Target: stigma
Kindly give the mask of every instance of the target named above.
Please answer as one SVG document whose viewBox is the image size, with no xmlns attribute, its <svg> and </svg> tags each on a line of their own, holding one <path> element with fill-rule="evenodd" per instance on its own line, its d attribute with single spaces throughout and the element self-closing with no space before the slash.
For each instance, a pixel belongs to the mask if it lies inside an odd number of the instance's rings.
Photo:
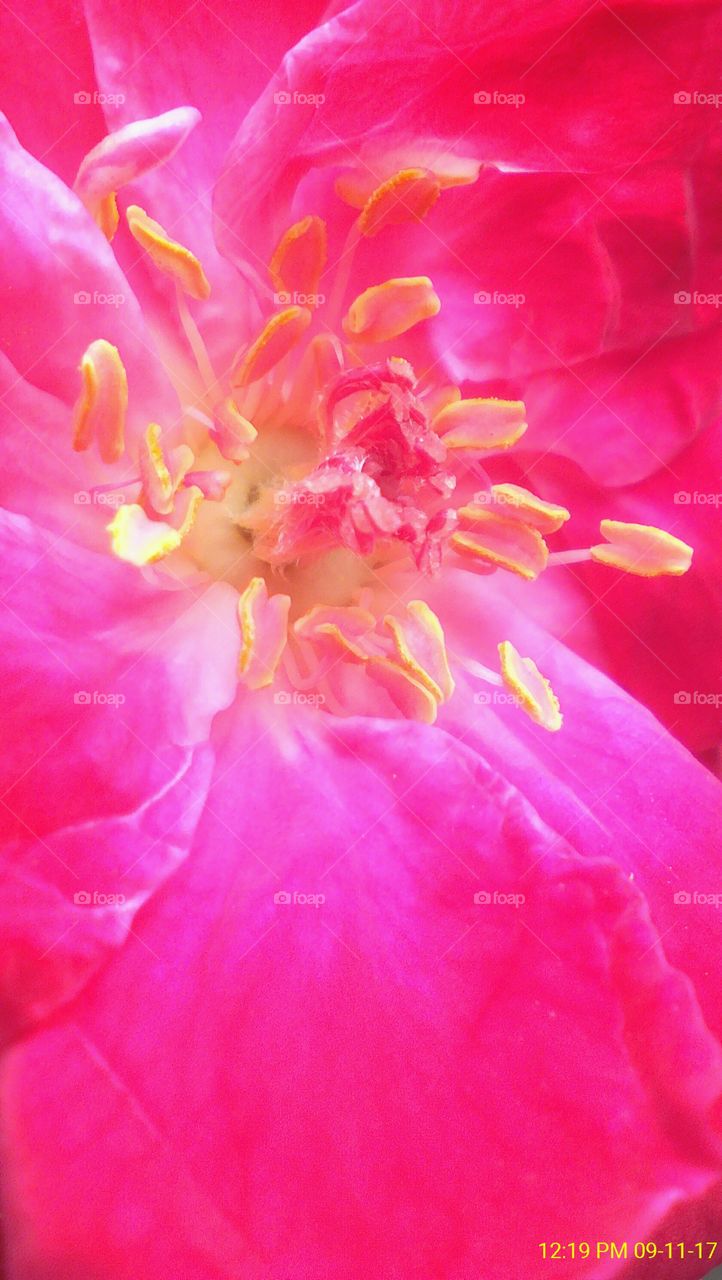
<svg viewBox="0 0 722 1280">
<path fill-rule="evenodd" d="M 174 423 L 150 422 L 136 439 L 127 431 L 128 384 L 120 352 L 100 336 L 83 352 L 72 440 L 75 450 L 96 449 L 116 476 L 101 489 L 117 491 L 119 505 L 108 527 L 110 552 L 154 580 L 225 580 L 237 590 L 238 680 L 254 697 L 270 687 L 315 691 L 329 714 L 397 715 L 431 724 L 454 693 L 459 672 L 509 688 L 517 708 L 542 730 L 557 732 L 563 724 L 559 700 L 531 656 L 523 656 L 507 637 L 498 637 L 498 668 L 485 667 L 475 654 L 448 653 L 443 622 L 424 598 L 424 584 L 450 566 L 471 574 L 509 574 L 530 583 L 552 567 L 587 560 L 600 567 L 647 577 L 686 573 L 693 550 L 671 533 L 645 525 L 603 520 L 600 544 L 568 552 L 547 544 L 571 519 L 571 511 L 514 483 L 488 483 L 482 463 L 513 451 L 529 428 L 524 401 L 486 397 L 464 398 L 458 388 L 419 378 L 404 353 L 404 335 L 433 321 L 444 302 L 427 275 L 374 280 L 349 303 L 344 298 L 350 263 L 360 241 L 380 235 L 387 226 L 425 218 L 454 179 L 417 165 L 388 172 L 373 189 L 361 175 L 346 175 L 338 191 L 356 209 L 326 318 L 321 287 L 327 268 L 327 228 L 313 212 L 286 228 L 269 259 L 265 315 L 224 378 L 218 378 L 189 303 L 204 305 L 213 287 L 198 257 L 137 204 L 126 209 L 127 233 L 174 289 L 175 306 L 202 391 Z M 178 147 L 196 120 L 181 109 L 121 131 L 90 152 L 79 173 L 75 189 L 110 240 L 119 231 L 117 189 Z"/>
</svg>

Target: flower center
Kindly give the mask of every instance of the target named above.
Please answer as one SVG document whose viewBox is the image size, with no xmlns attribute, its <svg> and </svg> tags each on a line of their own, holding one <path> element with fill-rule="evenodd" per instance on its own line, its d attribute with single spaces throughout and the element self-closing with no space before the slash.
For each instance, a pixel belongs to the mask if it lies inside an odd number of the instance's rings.
<svg viewBox="0 0 722 1280">
<path fill-rule="evenodd" d="M 457 388 L 423 383 L 403 356 L 374 354 L 438 313 L 441 303 L 428 277 L 393 278 L 363 291 L 336 324 L 356 244 L 394 222 L 425 217 L 445 184 L 431 171 L 409 167 L 386 176 L 376 188 L 359 197 L 359 182 L 348 181 L 337 189 L 361 210 L 351 228 L 325 322 L 319 285 L 326 265 L 326 226 L 318 216 L 308 216 L 286 230 L 268 263 L 276 307 L 224 380 L 217 376 L 187 301 L 207 299 L 211 287 L 198 259 L 136 205 L 127 210 L 128 229 L 158 268 L 175 282 L 179 318 L 205 391 L 172 429 L 151 422 L 131 456 L 129 476 L 105 486 L 123 497 L 109 526 L 112 552 L 133 564 L 192 584 L 222 578 L 237 590 L 240 639 L 239 678 L 253 690 L 277 681 L 315 691 L 327 709 L 343 714 L 366 711 L 432 720 L 454 689 L 441 622 L 421 598 L 404 604 L 389 584 L 405 571 L 413 589 L 448 563 L 482 574 L 500 570 L 533 580 L 551 564 L 587 558 L 645 576 L 686 572 L 693 552 L 677 538 L 648 526 L 602 521 L 604 544 L 581 551 L 550 554 L 545 540 L 569 519 L 569 511 L 513 484 L 491 484 L 481 461 L 516 444 L 528 427 L 522 402 L 462 397 Z M 75 412 L 74 449 L 85 450 L 96 440 L 103 462 L 116 465 L 125 451 L 126 375 L 118 350 L 101 338 L 89 346 L 81 362 L 82 388 Z M 558 701 L 533 662 L 502 640 L 499 672 L 484 667 L 470 654 L 462 661 L 467 673 L 511 689 L 520 707 L 547 730 L 561 727 Z M 113 168 L 105 152 L 96 166 L 90 155 L 81 167 L 88 207 L 111 239 L 117 224 L 115 192 L 99 184 Z"/>
</svg>

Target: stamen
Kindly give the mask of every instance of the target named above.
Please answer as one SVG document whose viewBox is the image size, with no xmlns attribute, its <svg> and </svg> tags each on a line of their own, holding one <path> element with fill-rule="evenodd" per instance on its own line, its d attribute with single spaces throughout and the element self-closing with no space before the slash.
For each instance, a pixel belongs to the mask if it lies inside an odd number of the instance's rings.
<svg viewBox="0 0 722 1280">
<path fill-rule="evenodd" d="M 557 732 L 562 726 L 562 717 L 559 703 L 548 680 L 541 674 L 532 659 L 522 657 L 509 641 L 503 641 L 498 647 L 500 656 L 502 677 L 506 685 L 518 700 L 521 707 L 531 718 L 534 722 L 551 732 Z"/>
<path fill-rule="evenodd" d="M 78 170 L 74 185 L 74 190 L 108 239 L 112 240 L 118 225 L 116 194 L 119 189 L 171 158 L 201 118 L 198 111 L 188 106 L 171 110 L 153 118 L 133 122 L 108 135 L 85 156 Z"/>
<path fill-rule="evenodd" d="M 473 504 L 459 509 L 458 514 L 462 529 L 451 535 L 450 546 L 465 558 L 481 561 L 482 565 L 505 569 L 527 580 L 535 580 L 547 565 L 548 550 L 540 533 L 535 529 L 514 519 L 508 519 L 484 508 Z"/>
<path fill-rule="evenodd" d="M 266 584 L 262 578 L 255 576 L 240 595 L 238 603 L 238 614 L 241 632 L 241 650 L 239 660 L 239 675 L 242 682 L 250 689 L 256 690 L 272 684 L 277 667 L 287 643 L 287 619 L 291 601 L 289 596 L 278 594 L 269 598 Z"/>
<path fill-rule="evenodd" d="M 379 185 L 379 176 L 384 174 L 391 179 L 400 171 L 405 172 L 412 165 L 417 166 L 419 170 L 433 178 L 441 190 L 460 185 L 473 184 L 478 178 L 481 166 L 478 160 L 457 156 L 451 153 L 439 154 L 438 143 L 422 146 L 414 144 L 414 155 L 410 156 L 407 148 L 397 154 L 387 153 L 382 156 L 368 156 L 363 168 L 352 169 L 338 177 L 335 182 L 335 193 L 347 204 L 360 210 L 366 205 Z"/>
<path fill-rule="evenodd" d="M 107 528 L 111 536 L 112 551 L 121 559 L 139 567 L 158 561 L 177 549 L 191 528 L 203 497 L 200 489 L 192 487 L 183 492 L 179 501 L 178 514 L 181 518 L 179 526 L 175 527 L 167 522 L 151 520 L 139 504 L 129 504 L 119 507 L 113 519 Z"/>
<path fill-rule="evenodd" d="M 127 375 L 117 348 L 104 339 L 97 339 L 89 345 L 81 361 L 82 390 L 74 410 L 73 420 L 74 426 L 73 449 L 80 452 L 86 450 L 93 439 L 97 438 L 101 457 L 108 465 L 116 462 L 124 452 L 124 435 L 128 398 Z"/>
<path fill-rule="evenodd" d="M 176 450 L 170 466 L 166 461 L 161 441 L 161 427 L 155 423 L 150 423 L 139 445 L 139 463 L 144 497 L 152 509 L 159 514 L 166 515 L 172 511 L 174 495 L 193 461 L 193 452 L 188 446 L 182 445 Z"/>
<path fill-rule="evenodd" d="M 600 544 L 590 548 L 591 559 L 639 576 L 650 577 L 665 575 L 680 576 L 686 573 L 690 567 L 694 549 L 674 536 L 656 527 L 606 519 L 601 522 L 600 532 L 610 545 Z"/>
<path fill-rule="evenodd" d="M 509 519 L 518 521 L 538 530 L 542 534 L 548 534 L 558 531 L 570 517 L 569 511 L 562 506 L 545 501 L 522 487 L 509 483 L 492 485 L 487 495 L 476 495 L 475 502 L 485 501 L 488 495 L 488 509 Z"/>
<path fill-rule="evenodd" d="M 177 281 L 176 286 L 176 300 L 180 321 L 195 359 L 198 370 L 206 392 L 210 396 L 214 398 L 217 393 L 216 389 L 219 385 L 219 381 L 214 370 L 203 338 L 192 316 L 181 285 Z"/>
<path fill-rule="evenodd" d="M 304 301 L 311 295 L 317 295 L 320 278 L 327 259 L 327 239 L 325 222 L 319 216 L 309 215 L 293 225 L 284 233 L 271 258 L 269 265 L 269 272 L 276 292 L 289 295 L 284 301 L 295 301 L 300 295 L 304 295 Z"/>
<path fill-rule="evenodd" d="M 385 616 L 383 626 L 391 636 L 380 634 L 373 614 L 356 606 L 314 608 L 294 624 L 296 638 L 310 642 L 320 661 L 316 682 L 323 680 L 340 660 L 362 666 L 369 678 L 383 688 L 403 715 L 427 723 L 434 723 L 439 706 L 451 696 L 454 686 L 447 660 L 443 632 L 437 617 L 423 601 L 413 601 L 407 606 L 404 617 Z M 351 704 L 345 709 L 352 714 L 355 709 Z"/>
<path fill-rule="evenodd" d="M 249 349 L 232 377 L 232 384 L 236 387 L 245 387 L 255 382 L 267 373 L 296 345 L 311 322 L 312 314 L 309 309 L 299 306 L 292 306 L 271 317 Z"/>
<path fill-rule="evenodd" d="M 216 407 L 214 411 L 215 420 L 209 433 L 223 456 L 230 461 L 239 462 L 246 460 L 249 455 L 249 446 L 256 440 L 258 432 L 249 420 L 241 414 L 232 398 L 228 397 L 224 402 Z"/>
<path fill-rule="evenodd" d="M 424 601 L 414 600 L 407 605 L 407 619 L 402 621 L 389 615 L 384 618 L 384 623 L 391 632 L 398 657 L 405 669 L 421 684 L 425 686 L 440 703 L 450 698 L 455 686 L 449 667 L 446 653 L 444 633 L 438 618 Z"/>
<path fill-rule="evenodd" d="M 343 322 L 343 328 L 348 337 L 362 342 L 383 342 L 396 338 L 423 320 L 437 315 L 442 305 L 428 277 L 421 276 L 408 278 L 394 278 L 364 291 L 352 304 Z"/>
<path fill-rule="evenodd" d="M 429 171 L 417 168 L 402 169 L 383 182 L 369 197 L 359 217 L 359 229 L 365 237 L 374 237 L 386 226 L 414 219 L 421 220 L 435 203 L 440 193 L 440 185 Z"/>
<path fill-rule="evenodd" d="M 520 401 L 509 401 L 491 398 L 475 398 L 453 402 L 444 407 L 434 420 L 433 425 L 442 437 L 447 449 L 475 452 L 483 452 L 494 449 L 506 449 L 516 444 L 527 430 L 525 405 Z"/>
<path fill-rule="evenodd" d="M 101 198 L 90 211 L 100 229 L 108 241 L 112 241 L 119 224 L 119 214 L 115 192 L 110 192 L 109 194 Z"/>
<path fill-rule="evenodd" d="M 127 210 L 128 225 L 131 233 L 157 267 L 179 284 L 184 291 L 197 300 L 206 300 L 210 294 L 210 285 L 199 261 L 191 251 L 171 238 L 162 226 L 137 205 L 130 205 Z"/>
</svg>

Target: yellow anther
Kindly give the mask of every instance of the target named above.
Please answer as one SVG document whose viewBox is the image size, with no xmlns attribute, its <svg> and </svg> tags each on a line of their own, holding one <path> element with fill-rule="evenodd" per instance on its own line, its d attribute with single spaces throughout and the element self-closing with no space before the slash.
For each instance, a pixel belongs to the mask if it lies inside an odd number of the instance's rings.
<svg viewBox="0 0 722 1280">
<path fill-rule="evenodd" d="M 102 460 L 110 464 L 116 462 L 124 452 L 124 436 L 128 397 L 126 372 L 117 348 L 104 339 L 97 339 L 89 345 L 81 361 L 82 390 L 74 410 L 73 420 L 74 426 L 73 449 L 81 452 L 88 448 L 93 439 L 97 439 Z"/>
<path fill-rule="evenodd" d="M 257 338 L 246 353 L 232 378 L 233 386 L 244 387 L 256 381 L 270 371 L 293 347 L 300 339 L 311 322 L 312 314 L 306 307 L 292 306 L 273 315 Z"/>
<path fill-rule="evenodd" d="M 537 530 L 515 520 L 509 520 L 483 507 L 471 505 L 459 509 L 458 514 L 462 527 L 451 536 L 450 543 L 453 549 L 466 558 L 510 571 L 527 580 L 535 580 L 547 565 L 548 551 L 543 538 Z"/>
<path fill-rule="evenodd" d="M 344 331 L 350 338 L 365 342 L 382 342 L 394 339 L 425 319 L 435 316 L 440 310 L 440 300 L 434 290 L 431 281 L 425 276 L 405 278 L 394 278 L 366 290 L 356 298 L 343 322 Z"/>
<path fill-rule="evenodd" d="M 210 285 L 199 261 L 191 251 L 172 239 L 160 224 L 148 216 L 142 208 L 132 204 L 127 211 L 128 225 L 132 235 L 159 269 L 173 278 L 187 294 L 196 299 L 207 299 L 210 294 Z"/>
<path fill-rule="evenodd" d="M 95 220 L 108 241 L 112 241 L 119 224 L 119 215 L 115 193 L 111 192 L 99 200 L 93 211 Z"/>
<path fill-rule="evenodd" d="M 369 153 L 365 155 L 363 167 L 347 171 L 336 179 L 335 188 L 337 195 L 350 206 L 362 210 L 379 186 L 377 175 L 385 175 L 390 180 L 400 172 L 408 172 L 411 167 L 428 175 L 443 190 L 451 187 L 473 183 L 477 180 L 481 166 L 478 160 L 457 156 L 450 153 L 439 153 L 438 146 L 435 142 L 433 146 L 416 145 L 413 149 L 414 154 L 410 156 L 408 148 L 394 152 L 386 152 L 382 155 Z"/>
<path fill-rule="evenodd" d="M 366 670 L 370 678 L 384 689 L 405 718 L 428 724 L 434 724 L 437 716 L 439 701 L 428 689 L 395 661 L 378 655 L 371 655 L 368 660 Z"/>
<path fill-rule="evenodd" d="M 232 397 L 228 397 L 214 409 L 214 422 L 210 433 L 222 455 L 229 460 L 237 462 L 245 460 L 249 455 L 249 446 L 256 440 L 258 433 L 253 425 L 239 410 Z"/>
<path fill-rule="evenodd" d="M 490 504 L 509 519 L 517 520 L 536 529 L 542 534 L 548 534 L 558 531 L 570 517 L 569 510 L 559 505 L 545 501 L 524 488 L 511 483 L 492 485 L 489 494 Z"/>
<path fill-rule="evenodd" d="M 602 520 L 599 530 L 608 543 L 591 547 L 590 554 L 592 559 L 638 576 L 653 577 L 664 575 L 681 576 L 690 568 L 694 549 L 681 540 L 656 527 L 610 520 Z"/>
<path fill-rule="evenodd" d="M 272 683 L 287 640 L 287 623 L 290 600 L 289 596 L 279 594 L 269 598 L 265 580 L 255 576 L 239 596 L 238 605 L 238 615 L 241 634 L 241 648 L 239 658 L 239 677 L 249 689 L 260 689 Z"/>
<path fill-rule="evenodd" d="M 522 658 L 510 641 L 504 641 L 498 645 L 501 665 L 501 672 L 504 682 L 517 699 L 522 709 L 530 716 L 533 721 L 551 732 L 558 731 L 562 725 L 562 716 L 560 712 L 560 704 L 553 691 L 550 683 L 539 671 L 532 659 Z"/>
<path fill-rule="evenodd" d="M 438 618 L 425 602 L 416 600 L 409 603 L 407 607 L 408 618 L 400 619 L 387 614 L 383 622 L 392 634 L 395 649 L 403 669 L 428 690 L 439 703 L 448 699 L 454 691 L 454 683 L 448 664 L 443 630 Z"/>
<path fill-rule="evenodd" d="M 476 452 L 510 447 L 518 442 L 527 429 L 525 405 L 520 401 L 509 401 L 491 398 L 461 399 L 445 406 L 434 420 L 433 426 L 441 435 L 448 449 Z"/>
<path fill-rule="evenodd" d="M 273 254 L 269 264 L 269 274 L 277 293 L 287 296 L 281 300 L 290 303 L 298 301 L 314 305 L 309 299 L 317 297 L 320 277 L 327 258 L 327 239 L 325 222 L 319 216 L 309 215 L 293 225 L 284 233 Z"/>
<path fill-rule="evenodd" d="M 107 528 L 111 536 L 112 550 L 118 557 L 138 567 L 160 560 L 177 549 L 192 526 L 203 496 L 200 489 L 192 485 L 183 494 L 184 501 L 181 507 L 182 519 L 177 527 L 163 521 L 152 521 L 139 504 L 129 504 L 119 507 L 113 519 Z"/>
<path fill-rule="evenodd" d="M 182 107 L 173 109 L 153 118 L 138 120 L 114 130 L 89 151 L 80 164 L 73 188 L 108 240 L 112 240 L 118 225 L 117 191 L 171 157 L 200 119 L 200 113 L 193 108 Z"/>
<path fill-rule="evenodd" d="M 174 484 L 164 456 L 161 441 L 161 427 L 155 423 L 149 423 L 139 450 L 139 462 L 144 489 L 153 508 L 160 514 L 169 514 L 172 509 L 172 502 L 174 491 Z"/>
<path fill-rule="evenodd" d="M 424 169 L 410 168 L 399 171 L 382 183 L 369 197 L 359 217 L 359 229 L 365 237 L 374 237 L 386 226 L 412 219 L 421 220 L 437 200 L 441 188 L 434 176 Z"/>
</svg>

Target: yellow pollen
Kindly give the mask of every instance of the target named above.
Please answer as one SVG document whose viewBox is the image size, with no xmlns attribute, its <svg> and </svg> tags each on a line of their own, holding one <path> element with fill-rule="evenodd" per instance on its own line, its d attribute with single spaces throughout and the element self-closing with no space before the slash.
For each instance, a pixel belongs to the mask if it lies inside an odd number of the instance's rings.
<svg viewBox="0 0 722 1280">
<path fill-rule="evenodd" d="M 96 437 L 103 462 L 111 464 L 117 461 L 124 451 L 124 436 L 128 397 L 126 372 L 117 348 L 104 339 L 98 339 L 90 344 L 83 356 L 80 367 L 83 386 L 73 414 L 74 433 L 73 449 L 78 452 L 86 450 Z"/>
<path fill-rule="evenodd" d="M 317 215 L 309 215 L 287 229 L 276 247 L 269 264 L 269 273 L 274 287 L 278 293 L 288 294 L 287 302 L 292 302 L 300 295 L 317 295 L 320 277 L 327 258 L 327 239 L 325 222 Z"/>
<path fill-rule="evenodd" d="M 127 504 L 120 507 L 107 528 L 111 536 L 112 551 L 121 559 L 140 567 L 157 561 L 177 550 L 194 523 L 198 509 L 203 499 L 202 491 L 195 486 L 190 486 L 183 494 L 185 510 L 178 528 L 166 522 L 151 520 L 139 504 Z"/>
<path fill-rule="evenodd" d="M 519 521 L 507 519 L 482 507 L 472 505 L 458 509 L 458 514 L 463 527 L 453 534 L 450 541 L 452 547 L 463 556 L 475 558 L 496 568 L 506 569 L 529 581 L 536 579 L 546 566 L 548 558 L 548 549 L 540 533 L 535 529 Z"/>
<path fill-rule="evenodd" d="M 388 225 L 413 219 L 420 220 L 428 213 L 440 194 L 440 185 L 428 171 L 418 168 L 412 168 L 399 171 L 385 181 L 370 195 L 359 217 L 359 229 L 364 236 L 373 237 Z"/>
<path fill-rule="evenodd" d="M 447 448 L 454 450 L 475 451 L 508 448 L 516 444 L 527 429 L 525 405 L 520 401 L 509 401 L 491 398 L 460 399 L 446 405 L 434 419 L 433 426 L 440 433 Z"/>
<path fill-rule="evenodd" d="M 558 531 L 566 521 L 570 519 L 570 512 L 562 506 L 545 501 L 524 488 L 511 483 L 491 485 L 490 494 L 491 500 L 496 508 L 501 508 L 508 519 L 516 519 L 536 529 L 542 534 L 548 534 Z"/>
<path fill-rule="evenodd" d="M 554 693 L 550 683 L 539 671 L 532 659 L 522 658 L 510 641 L 503 641 L 498 647 L 500 657 L 502 677 L 506 685 L 518 700 L 522 708 L 534 722 L 552 732 L 558 731 L 562 725 L 559 702 Z"/>
<path fill-rule="evenodd" d="M 291 601 L 289 596 L 279 594 L 269 598 L 265 580 L 254 576 L 239 597 L 237 606 L 241 638 L 241 646 L 238 669 L 240 678 L 247 687 L 255 690 L 263 688 L 273 683 L 276 670 L 286 645 L 288 613 Z"/>
<path fill-rule="evenodd" d="M 656 527 L 610 520 L 602 520 L 599 531 L 608 542 L 589 548 L 592 560 L 621 569 L 637 576 L 652 577 L 665 575 L 680 576 L 686 573 L 690 567 L 694 549 L 681 540 Z"/>
<path fill-rule="evenodd" d="M 405 278 L 393 278 L 379 285 L 373 286 L 361 293 L 352 304 L 343 322 L 343 329 L 349 338 L 365 342 L 384 342 L 395 338 L 406 332 L 418 323 L 439 313 L 441 303 L 428 277 L 420 276 Z"/>
<path fill-rule="evenodd" d="M 160 440 L 161 428 L 157 423 L 150 423 L 146 430 L 140 452 L 140 464 L 144 482 L 150 491 L 149 496 L 153 506 L 161 514 L 167 514 L 171 511 L 174 486 L 170 473 L 166 464 Z"/>
<path fill-rule="evenodd" d="M 311 311 L 302 306 L 292 306 L 273 315 L 249 349 L 232 377 L 232 382 L 235 387 L 245 387 L 261 378 L 273 368 L 293 347 L 300 339 L 310 324 L 312 317 Z"/>
<path fill-rule="evenodd" d="M 148 216 L 142 208 L 132 204 L 127 211 L 128 226 L 134 238 L 148 254 L 156 266 L 175 281 L 190 296 L 199 300 L 207 299 L 210 294 L 210 285 L 198 259 L 191 251 L 172 239 L 160 224 Z"/>
<path fill-rule="evenodd" d="M 109 242 L 113 239 L 119 224 L 119 215 L 116 197 L 116 193 L 111 192 L 99 200 L 93 212 L 93 216 L 99 227 Z"/>
</svg>

